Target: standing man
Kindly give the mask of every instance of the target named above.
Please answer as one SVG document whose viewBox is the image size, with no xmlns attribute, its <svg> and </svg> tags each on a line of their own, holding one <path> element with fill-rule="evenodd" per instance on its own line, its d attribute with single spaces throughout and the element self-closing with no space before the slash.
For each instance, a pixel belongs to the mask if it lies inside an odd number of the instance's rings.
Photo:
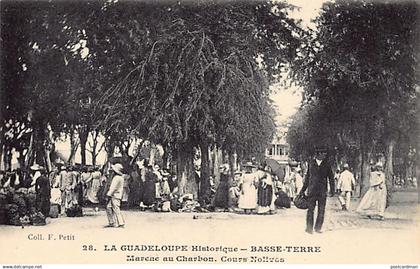
<svg viewBox="0 0 420 269">
<path fill-rule="evenodd" d="M 328 188 L 327 184 L 329 179 L 330 189 L 333 193 L 334 189 L 334 176 L 331 167 L 326 161 L 327 151 L 325 147 L 316 147 L 315 152 L 315 158 L 309 162 L 307 173 L 305 177 L 304 184 L 300 192 L 302 195 L 307 189 L 308 202 L 309 206 L 308 207 L 306 219 L 306 232 L 312 234 L 314 229 L 318 233 L 322 233 L 321 229 L 324 221 L 324 218 Z M 318 208 L 316 221 L 314 227 L 314 210 L 317 205 Z"/>
<path fill-rule="evenodd" d="M 342 207 L 342 210 L 346 211 L 350 209 L 351 195 L 353 189 L 355 185 L 355 180 L 354 176 L 349 170 L 349 166 L 346 162 L 343 166 L 344 171 L 341 173 L 338 180 L 337 189 L 340 190 L 340 194 L 338 198 Z"/>
<path fill-rule="evenodd" d="M 72 202 L 74 199 L 74 195 L 73 193 L 76 186 L 76 180 L 71 171 L 67 171 L 65 166 L 62 166 L 61 169 L 59 181 L 59 187 L 61 191 L 61 214 L 64 214 L 65 210 L 71 206 Z"/>
<path fill-rule="evenodd" d="M 32 166 L 31 165 L 31 169 L 33 174 L 33 178 L 35 182 L 36 200 L 36 206 L 37 210 L 41 212 L 44 216 L 45 218 L 49 216 L 50 208 L 51 189 L 50 184 L 50 180 L 45 175 L 45 171 L 43 167 L 36 164 Z"/>
<path fill-rule="evenodd" d="M 115 174 L 112 179 L 110 187 L 107 193 L 107 200 L 108 200 L 106 208 L 107 215 L 109 224 L 104 227 L 116 227 L 123 228 L 125 224 L 122 216 L 120 210 L 122 195 L 123 197 L 124 179 L 123 167 L 121 163 L 117 163 L 111 166 L 111 167 Z"/>
</svg>

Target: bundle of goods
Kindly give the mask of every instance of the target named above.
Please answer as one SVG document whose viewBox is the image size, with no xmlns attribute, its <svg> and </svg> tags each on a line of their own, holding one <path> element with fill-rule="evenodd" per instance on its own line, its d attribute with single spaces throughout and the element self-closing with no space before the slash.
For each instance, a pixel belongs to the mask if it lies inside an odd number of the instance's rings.
<svg viewBox="0 0 420 269">
<path fill-rule="evenodd" d="M 25 188 L 21 188 L 15 191 L 11 189 L 2 189 L 0 196 L 0 224 L 6 224 L 18 226 L 29 225 L 46 225 L 45 218 L 36 208 L 36 194 L 32 192 Z"/>
<path fill-rule="evenodd" d="M 50 208 L 49 217 L 53 218 L 57 218 L 60 212 L 61 204 L 61 192 L 59 188 L 52 188 L 51 191 L 51 196 L 50 201 L 51 205 Z"/>
<path fill-rule="evenodd" d="M 46 219 L 44 215 L 40 212 L 37 212 L 37 213 L 30 215 L 30 220 L 32 224 L 32 225 L 37 226 L 41 226 L 46 225 Z"/>
<path fill-rule="evenodd" d="M 294 200 L 294 204 L 297 208 L 302 209 L 308 209 L 309 205 L 308 204 L 308 200 L 306 195 L 304 194 L 298 194 Z"/>
<path fill-rule="evenodd" d="M 276 194 L 277 199 L 276 197 L 275 203 L 276 207 L 281 208 L 290 208 L 291 206 L 291 201 L 290 197 L 284 192 L 285 191 L 279 190 Z"/>
<path fill-rule="evenodd" d="M 186 194 L 179 199 L 181 202 L 182 200 L 182 207 L 177 211 L 180 212 L 200 212 L 199 207 L 200 209 L 200 204 L 196 201 L 193 199 L 193 195 L 191 194 Z"/>
<path fill-rule="evenodd" d="M 82 217 L 83 215 L 82 207 L 77 203 L 73 201 L 71 201 L 65 211 L 68 218 L 69 217 Z"/>
<path fill-rule="evenodd" d="M 33 215 L 37 213 L 37 207 L 36 209 L 37 202 L 37 198 L 36 193 L 32 192 L 27 192 L 27 193 L 23 195 L 23 197 L 25 200 L 27 207 L 27 212 L 29 215 Z"/>
<path fill-rule="evenodd" d="M 3 224 L 7 224 L 8 220 L 7 216 L 8 208 L 7 203 L 8 205 L 7 199 L 8 201 L 7 196 L 5 192 L 1 192 L 3 193 L 0 193 L 0 225 Z"/>
</svg>

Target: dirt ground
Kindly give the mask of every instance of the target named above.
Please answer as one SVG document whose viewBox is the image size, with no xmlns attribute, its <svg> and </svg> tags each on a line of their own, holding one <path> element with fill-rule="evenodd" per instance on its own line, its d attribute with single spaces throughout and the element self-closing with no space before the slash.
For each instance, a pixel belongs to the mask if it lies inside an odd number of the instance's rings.
<svg viewBox="0 0 420 269">
<path fill-rule="evenodd" d="M 395 194 L 395 201 L 387 210 L 383 221 L 363 218 L 352 211 L 357 205 L 359 199 L 354 199 L 351 211 L 347 212 L 341 211 L 336 197 L 329 198 L 324 226 L 324 233 L 311 235 L 304 232 L 306 211 L 293 207 L 289 209 L 278 209 L 275 215 L 246 215 L 233 212 L 189 213 L 166 213 L 144 212 L 136 210 L 122 211 L 126 222 L 126 228 L 103 228 L 107 222 L 104 210 L 95 211 L 91 208 L 84 208 L 84 217 L 78 218 L 61 217 L 56 219 L 49 219 L 46 226 L 30 226 L 24 227 L 0 226 L 0 263 L 153 263 L 189 263 L 193 262 L 208 263 L 253 263 L 252 257 L 257 257 L 259 262 L 276 263 L 380 263 L 403 264 L 420 263 L 419 205 L 416 192 L 400 192 Z M 222 247 L 239 248 L 237 252 L 210 251 L 184 252 L 157 251 L 153 250 L 129 252 L 120 250 L 122 245 L 155 245 L 159 247 L 170 245 L 185 245 L 190 251 L 193 246 Z M 257 246 L 281 246 L 282 252 L 251 252 Z M 288 251 L 296 247 L 307 250 L 311 247 L 319 247 L 320 252 L 313 253 Z M 116 245 L 117 251 L 105 251 L 106 246 Z M 129 255 L 139 257 L 137 261 L 127 261 Z M 184 260 L 189 257 L 195 261 Z M 169 261 L 163 261 L 165 256 Z"/>
</svg>

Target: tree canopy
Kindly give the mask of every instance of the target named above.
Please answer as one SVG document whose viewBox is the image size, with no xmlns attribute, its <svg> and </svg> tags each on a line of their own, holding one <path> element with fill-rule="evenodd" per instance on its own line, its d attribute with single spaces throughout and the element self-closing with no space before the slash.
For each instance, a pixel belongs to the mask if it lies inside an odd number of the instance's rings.
<svg viewBox="0 0 420 269">
<path fill-rule="evenodd" d="M 337 149 L 351 161 L 356 159 L 352 154 L 356 147 L 362 155 L 363 162 L 368 163 L 375 153 L 386 155 L 387 163 L 392 163 L 392 153 L 388 152 L 396 142 L 410 141 L 413 147 L 413 135 L 418 134 L 417 104 L 418 100 L 418 48 L 417 43 L 419 36 L 418 20 L 419 8 L 418 3 L 411 1 L 400 2 L 354 1 L 342 0 L 324 4 L 319 17 L 315 20 L 316 30 L 307 31 L 306 43 L 299 51 L 300 59 L 294 63 L 293 76 L 304 88 L 304 103 L 292 122 L 289 137 L 295 155 L 308 155 L 307 147 L 301 145 L 310 145 L 316 141 L 328 144 L 333 149 Z"/>
</svg>

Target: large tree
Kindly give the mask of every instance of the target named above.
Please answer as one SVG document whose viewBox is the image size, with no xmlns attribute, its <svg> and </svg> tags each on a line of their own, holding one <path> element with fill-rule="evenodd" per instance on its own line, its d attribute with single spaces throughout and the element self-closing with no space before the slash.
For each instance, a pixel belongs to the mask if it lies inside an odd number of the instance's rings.
<svg viewBox="0 0 420 269">
<path fill-rule="evenodd" d="M 418 30 L 418 19 L 419 5 L 414 1 L 399 2 L 355 1 L 341 1 L 324 4 L 320 14 L 316 21 L 316 30 L 308 32 L 307 43 L 300 51 L 301 59 L 294 63 L 294 78 L 303 84 L 305 91 L 305 105 L 301 109 L 301 114 L 311 114 L 301 125 L 313 126 L 306 132 L 291 132 L 294 148 L 300 139 L 295 136 L 300 134 L 307 142 L 315 129 L 323 129 L 321 139 L 329 141 L 332 148 L 343 148 L 343 144 L 357 145 L 361 163 L 362 185 L 367 186 L 369 163 L 377 153 L 385 154 L 388 183 L 392 177 L 392 154 L 397 141 L 410 140 L 406 134 L 418 134 L 418 121 L 416 121 L 418 93 L 414 90 L 418 84 L 418 48 L 416 44 L 419 37 Z M 310 111 L 312 106 L 317 106 L 316 112 Z M 349 148 L 344 148 L 347 153 Z"/>
<path fill-rule="evenodd" d="M 8 66 L 2 69 L 1 91 L 2 95 L 2 134 L 10 126 L 25 126 L 32 134 L 31 148 L 28 143 L 25 144 L 30 156 L 36 157 L 36 162 L 43 165 L 48 158 L 46 149 L 54 145 L 53 137 L 49 135 L 51 131 L 58 137 L 62 132 L 70 134 L 72 138 L 77 129 L 82 142 L 85 137 L 93 120 L 93 115 L 86 103 L 97 96 L 100 88 L 91 64 L 85 52 L 83 29 L 75 27 L 83 20 L 83 6 L 65 2 L 26 2 L 6 1 L 1 4 L 2 66 Z M 22 140 L 22 137 L 15 136 L 15 140 Z"/>
<path fill-rule="evenodd" d="M 293 59 L 295 50 L 300 43 L 296 36 L 299 30 L 292 20 L 287 17 L 286 11 L 287 7 L 284 3 L 260 2 L 236 2 L 222 3 L 204 1 L 195 3 L 188 2 L 168 3 L 157 5 L 144 5 L 138 10 L 142 15 L 130 20 L 133 26 L 120 29 L 117 24 L 112 26 L 107 35 L 118 33 L 119 39 L 128 40 L 135 38 L 142 38 L 135 50 L 124 46 L 131 60 L 126 66 L 130 67 L 123 78 L 106 92 L 101 103 L 107 112 L 103 124 L 110 127 L 114 130 L 123 129 L 165 145 L 170 145 L 177 158 L 181 193 L 191 191 L 192 166 L 193 148 L 200 147 L 202 153 L 208 152 L 208 147 L 215 144 L 231 153 L 248 154 L 264 147 L 269 143 L 274 130 L 273 113 L 268 97 L 268 83 L 278 78 L 279 71 L 287 61 Z M 107 12 L 118 12 L 124 4 L 117 3 L 108 7 Z M 138 6 L 134 5 L 130 10 L 137 10 Z"/>
</svg>

